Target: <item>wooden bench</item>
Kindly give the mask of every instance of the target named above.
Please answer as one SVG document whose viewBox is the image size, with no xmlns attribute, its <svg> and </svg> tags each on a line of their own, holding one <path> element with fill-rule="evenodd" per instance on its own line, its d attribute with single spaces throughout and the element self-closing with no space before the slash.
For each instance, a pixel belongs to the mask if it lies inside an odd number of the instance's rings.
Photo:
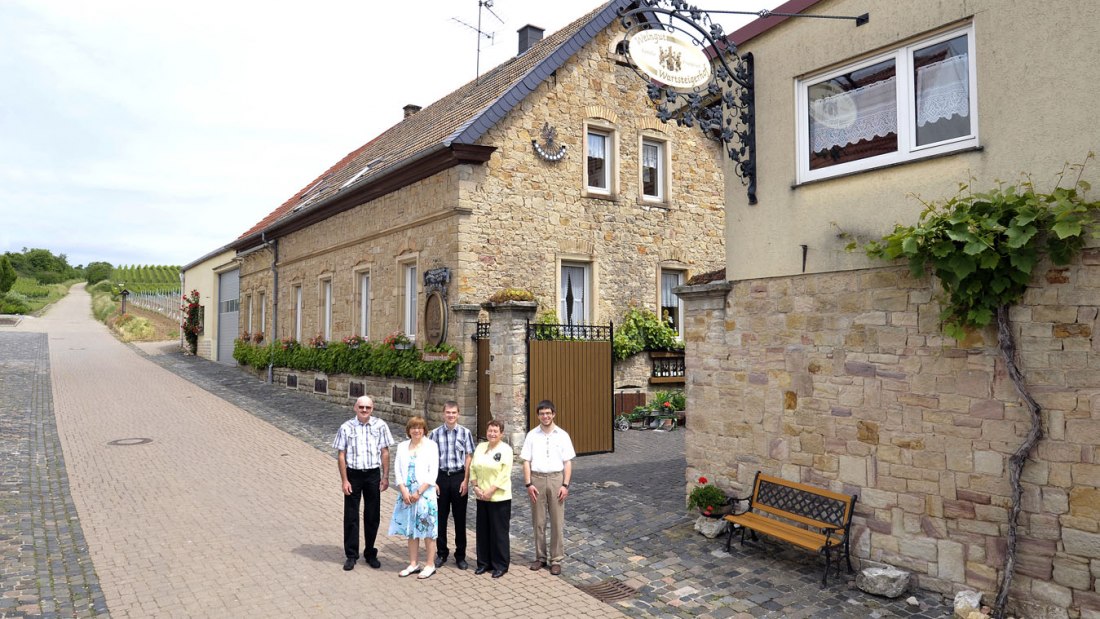
<svg viewBox="0 0 1100 619">
<path fill-rule="evenodd" d="M 734 498 L 735 502 L 748 501 L 746 511 L 723 516 L 731 524 L 725 549 L 729 551 L 735 527 L 740 529 L 742 547 L 744 543 L 746 530 L 751 531 L 754 541 L 758 532 L 823 555 L 825 568 L 822 578 L 822 588 L 826 586 L 830 566 L 834 559 L 839 576 L 841 557 L 846 561 L 849 574 L 852 570 L 849 553 L 849 537 L 851 521 L 857 496 L 844 494 L 763 474 L 758 471 L 754 481 L 752 495 L 742 498 Z"/>
</svg>

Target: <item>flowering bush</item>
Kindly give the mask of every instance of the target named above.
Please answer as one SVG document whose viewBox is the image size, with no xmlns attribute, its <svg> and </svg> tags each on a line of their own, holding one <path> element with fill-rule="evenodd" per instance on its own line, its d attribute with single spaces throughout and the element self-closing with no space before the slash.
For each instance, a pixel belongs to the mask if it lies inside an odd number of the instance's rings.
<svg viewBox="0 0 1100 619">
<path fill-rule="evenodd" d="M 308 343 L 311 348 L 318 349 L 323 349 L 327 347 L 327 343 L 323 335 L 319 333 L 315 336 L 311 338 Z"/>
<path fill-rule="evenodd" d="M 255 344 L 261 344 L 264 340 L 264 334 L 260 331 L 256 331 L 252 336 L 251 341 Z"/>
<path fill-rule="evenodd" d="M 356 349 L 360 346 L 366 342 L 365 338 L 357 334 L 343 338 L 343 343 L 351 349 Z"/>
<path fill-rule="evenodd" d="M 412 343 L 408 336 L 400 331 L 395 331 L 383 340 L 383 344 L 392 350 L 407 349 L 411 347 Z"/>
<path fill-rule="evenodd" d="M 286 351 L 291 351 L 296 349 L 299 347 L 299 343 L 293 338 L 284 338 L 279 341 L 278 347 Z"/>
<path fill-rule="evenodd" d="M 694 488 L 689 495 L 687 505 L 689 509 L 697 509 L 705 515 L 709 516 L 720 507 L 727 504 L 728 499 L 725 493 L 715 485 L 709 483 L 706 477 L 700 476 L 698 480 L 699 485 Z"/>
<path fill-rule="evenodd" d="M 303 346 L 290 337 L 268 345 L 255 345 L 241 339 L 235 342 L 233 357 L 240 365 L 258 368 L 271 366 L 299 370 L 314 370 L 330 374 L 349 374 L 353 376 L 372 376 L 399 377 L 428 382 L 441 383 L 452 382 L 456 379 L 463 356 L 453 347 L 446 344 L 425 348 L 423 354 L 409 344 L 401 344 L 405 337 L 387 338 L 388 342 L 376 343 L 368 342 L 360 336 L 351 336 L 342 341 L 325 343 L 324 347 L 319 348 L 312 345 Z"/>
<path fill-rule="evenodd" d="M 203 331 L 202 318 L 202 309 L 199 304 L 200 296 L 198 290 L 192 290 L 189 295 L 184 295 L 182 299 L 181 311 L 183 315 L 183 322 L 181 326 L 191 354 L 193 355 L 197 353 L 198 335 Z"/>
</svg>

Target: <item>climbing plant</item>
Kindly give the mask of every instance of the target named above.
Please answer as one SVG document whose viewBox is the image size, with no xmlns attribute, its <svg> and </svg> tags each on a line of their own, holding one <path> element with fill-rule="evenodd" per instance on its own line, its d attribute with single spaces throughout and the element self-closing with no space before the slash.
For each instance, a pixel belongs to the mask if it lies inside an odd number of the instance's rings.
<svg viewBox="0 0 1100 619">
<path fill-rule="evenodd" d="M 995 320 L 997 325 L 998 346 L 1008 374 L 1031 414 L 1031 429 L 1010 459 L 1009 470 L 1012 498 L 1006 556 L 994 610 L 995 616 L 1004 617 L 1016 560 L 1016 534 L 1022 494 L 1021 474 L 1028 455 L 1042 436 L 1040 408 L 1034 399 L 1016 362 L 1016 345 L 1008 310 L 1022 299 L 1035 267 L 1045 254 L 1056 264 L 1070 263 L 1090 236 L 1098 236 L 1100 202 L 1085 199 L 1090 186 L 1082 177 L 1086 163 L 1095 156 L 1090 152 L 1084 163 L 1064 166 L 1051 192 L 1040 192 L 1028 176 L 1016 184 L 999 183 L 992 190 L 976 192 L 971 187 L 974 179 L 961 185 L 958 195 L 945 201 L 926 203 L 916 226 L 896 226 L 891 234 L 863 246 L 869 256 L 885 260 L 906 259 L 915 278 L 930 272 L 940 280 L 944 293 L 941 302 L 944 333 L 961 340 L 968 330 L 985 327 Z"/>
</svg>

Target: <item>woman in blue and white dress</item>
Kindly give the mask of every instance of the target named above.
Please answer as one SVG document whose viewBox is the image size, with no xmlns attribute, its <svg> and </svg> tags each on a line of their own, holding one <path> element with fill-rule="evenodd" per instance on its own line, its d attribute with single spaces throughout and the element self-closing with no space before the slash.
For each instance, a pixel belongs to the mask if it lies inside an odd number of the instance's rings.
<svg viewBox="0 0 1100 619">
<path fill-rule="evenodd" d="M 401 495 L 395 506 L 388 534 L 407 537 L 410 563 L 398 576 L 404 577 L 419 572 L 418 579 L 428 579 L 436 571 L 431 561 L 434 556 L 438 525 L 438 513 L 437 490 L 435 484 L 438 472 L 439 454 L 437 445 L 426 437 L 426 423 L 422 417 L 413 417 L 407 422 L 406 429 L 409 439 L 398 444 L 393 468 L 396 486 Z M 424 539 L 427 567 L 421 568 L 418 560 L 419 542 Z"/>
</svg>

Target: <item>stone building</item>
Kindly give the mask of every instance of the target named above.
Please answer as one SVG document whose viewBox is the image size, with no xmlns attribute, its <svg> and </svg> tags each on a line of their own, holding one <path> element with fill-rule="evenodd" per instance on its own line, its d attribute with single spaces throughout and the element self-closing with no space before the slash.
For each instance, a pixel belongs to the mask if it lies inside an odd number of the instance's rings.
<svg viewBox="0 0 1100 619">
<path fill-rule="evenodd" d="M 869 12 L 869 22 L 776 17 L 757 20 L 731 35 L 742 53 L 753 53 L 756 68 L 758 204 L 750 205 L 740 184 L 728 183 L 725 282 L 680 289 L 687 307 L 688 410 L 697 411 L 687 432 L 688 479 L 703 474 L 741 495 L 757 470 L 858 495 L 853 552 L 865 561 L 889 563 L 915 572 L 922 587 L 947 592 L 968 588 L 995 593 L 1003 566 L 1010 494 L 1006 462 L 1029 428 L 1026 411 L 1005 372 L 992 328 L 958 343 L 941 332 L 935 283 L 844 249 L 850 238 L 877 239 L 900 224 L 914 225 L 926 201 L 949 198 L 971 177 L 976 190 L 1029 173 L 1039 187 L 1052 187 L 1065 162 L 1081 162 L 1100 146 L 1094 110 L 1100 86 L 1100 8 L 1094 3 L 1056 2 L 792 0 L 775 11 L 850 16 Z M 1100 299 L 1100 250 L 1093 245 L 1068 267 L 1039 266 L 1024 301 L 1011 312 L 1023 371 L 1042 406 L 1045 435 L 1025 468 L 1019 552 L 1012 597 L 1021 617 L 1100 617 Z M 1084 176 L 1094 180 L 1100 167 L 1093 160 Z"/>
<path fill-rule="evenodd" d="M 603 5 L 543 40 L 541 29 L 529 26 L 520 31 L 519 55 L 423 109 L 408 105 L 405 119 L 341 160 L 231 244 L 239 258 L 241 325 L 247 314 L 276 338 L 337 340 L 356 333 L 376 342 L 399 330 L 421 345 L 425 342 L 425 275 L 447 268 L 445 341 L 462 351 L 465 361 L 456 384 L 433 387 L 432 400 L 455 397 L 469 416 L 476 410 L 473 335 L 482 304 L 503 288 L 524 288 L 534 293 L 541 310 L 553 309 L 564 323 L 570 298 L 573 324 L 617 322 L 631 305 L 669 313 L 679 326 L 683 313 L 672 289 L 694 274 L 723 264 L 724 186 L 720 147 L 698 130 L 663 124 L 655 118 L 642 82 L 623 62 L 618 11 L 629 2 L 618 0 Z M 413 402 L 404 412 L 422 408 L 427 388 L 412 384 Z M 400 418 L 385 386 L 378 404 Z M 517 403 L 498 393 L 502 409 L 514 410 Z M 521 410 L 508 430 L 526 426 Z"/>
</svg>

